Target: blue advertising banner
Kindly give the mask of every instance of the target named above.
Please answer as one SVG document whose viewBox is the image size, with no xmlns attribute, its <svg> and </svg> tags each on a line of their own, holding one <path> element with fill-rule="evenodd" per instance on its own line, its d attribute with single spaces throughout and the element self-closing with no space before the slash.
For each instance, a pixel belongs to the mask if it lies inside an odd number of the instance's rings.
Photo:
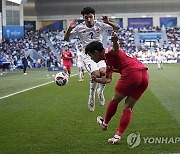
<svg viewBox="0 0 180 154">
<path fill-rule="evenodd" d="M 162 33 L 139 33 L 139 39 L 142 40 L 153 40 L 156 39 L 154 40 L 161 39 L 162 39 Z"/>
<path fill-rule="evenodd" d="M 3 26 L 3 38 L 10 39 L 19 39 L 24 38 L 24 27 L 22 26 Z"/>
<path fill-rule="evenodd" d="M 177 27 L 177 18 L 175 17 L 161 17 L 160 20 L 160 24 L 161 28 L 162 26 L 167 27 Z"/>
<path fill-rule="evenodd" d="M 153 27 L 153 19 L 151 18 L 128 18 L 128 27 L 137 28 L 149 27 Z"/>
<path fill-rule="evenodd" d="M 63 20 L 60 20 L 56 22 L 51 24 L 44 27 L 43 28 L 44 31 L 48 31 L 49 30 L 54 31 L 59 30 L 63 30 Z"/>
</svg>

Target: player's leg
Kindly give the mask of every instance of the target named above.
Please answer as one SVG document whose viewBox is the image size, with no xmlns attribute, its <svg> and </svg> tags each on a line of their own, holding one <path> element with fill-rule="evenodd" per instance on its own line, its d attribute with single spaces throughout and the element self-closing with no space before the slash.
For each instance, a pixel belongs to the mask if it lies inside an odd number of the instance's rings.
<svg viewBox="0 0 180 154">
<path fill-rule="evenodd" d="M 108 140 L 109 143 L 116 144 L 120 141 L 121 137 L 125 130 L 128 126 L 131 120 L 131 116 L 132 114 L 131 109 L 134 105 L 137 100 L 134 99 L 128 96 L 129 94 L 135 90 L 137 86 L 140 82 L 141 78 L 141 74 L 139 77 L 139 80 L 136 80 L 136 77 L 134 82 L 132 77 L 133 77 L 135 73 L 133 72 L 132 71 L 131 75 L 126 75 L 121 77 L 116 86 L 116 91 L 113 99 L 115 103 L 116 102 L 119 102 L 124 98 L 127 96 L 127 99 L 126 97 L 123 113 L 120 119 L 118 130 L 114 136 Z M 106 118 L 105 121 L 105 122 L 109 123 L 109 121 L 107 121 L 111 119 Z M 115 110 L 114 113 L 115 115 Z M 112 108 L 111 110 L 113 110 Z"/>
<path fill-rule="evenodd" d="M 134 86 L 135 88 L 131 93 L 125 100 L 124 108 L 122 116 L 121 116 L 119 124 L 118 129 L 115 135 L 116 139 L 114 140 L 109 139 L 110 142 L 113 143 L 118 143 L 120 139 L 123 134 L 128 126 L 131 120 L 132 114 L 132 110 L 137 101 L 139 100 L 141 96 L 147 88 L 148 87 L 149 77 L 146 70 L 141 70 L 143 71 L 138 71 L 134 74 L 137 74 L 133 77 L 136 79 L 140 78 L 138 79 L 140 80 L 138 82 L 134 83 Z M 139 82 L 141 80 L 140 85 Z M 117 139 L 118 137 L 119 139 Z"/>
<path fill-rule="evenodd" d="M 84 77 L 83 70 L 83 65 L 82 61 L 78 61 L 77 65 L 78 67 L 79 81 L 83 81 Z"/>
<path fill-rule="evenodd" d="M 81 67 L 82 71 L 82 79 L 84 79 L 85 70 L 84 70 L 83 66 Z"/>
<path fill-rule="evenodd" d="M 111 101 L 109 103 L 106 109 L 106 113 L 105 114 L 104 119 L 100 118 L 102 119 L 98 118 L 100 119 L 99 122 L 97 117 L 97 121 L 101 126 L 103 130 L 107 130 L 105 129 L 103 129 L 103 125 L 107 127 L 107 126 L 109 123 L 111 119 L 116 113 L 119 102 L 126 96 L 128 95 L 122 94 L 123 90 L 124 91 L 126 92 L 127 91 L 126 88 L 127 87 L 126 84 L 123 83 L 126 83 L 127 78 L 128 80 L 127 76 L 123 76 L 123 74 L 118 81 L 115 88 L 115 92 L 113 97 Z M 102 125 L 101 122 L 101 121 L 103 121 Z M 129 83 L 128 81 L 127 83 Z"/>
<path fill-rule="evenodd" d="M 107 130 L 108 125 L 113 116 L 116 114 L 119 102 L 124 98 L 125 98 L 125 96 L 121 94 L 116 91 L 115 92 L 115 93 L 112 99 L 109 103 L 106 109 L 106 113 L 105 114 L 104 119 L 100 116 L 97 117 L 97 121 L 100 125 L 102 129 L 103 130 Z M 118 143 L 121 137 L 115 134 L 113 138 L 108 139 L 108 142 L 111 143 Z"/>
<path fill-rule="evenodd" d="M 163 61 L 161 61 L 161 69 L 163 69 Z"/>
<path fill-rule="evenodd" d="M 120 120 L 118 129 L 116 133 L 116 136 L 119 136 L 121 138 L 122 135 L 128 126 L 131 120 L 132 116 L 132 109 L 137 101 L 137 100 L 133 98 L 130 96 L 128 96 L 125 101 L 123 112 L 121 117 Z"/>
<path fill-rule="evenodd" d="M 84 71 L 82 66 L 81 68 L 81 79 L 83 82 L 84 78 Z"/>
<path fill-rule="evenodd" d="M 108 142 L 114 144 L 120 143 L 119 142 L 120 140 L 122 135 L 128 126 L 131 120 L 132 114 L 132 109 L 135 104 L 138 101 L 134 99 L 133 98 L 128 96 L 125 101 L 125 105 L 122 115 L 120 119 L 118 130 L 114 136 L 113 137 L 113 138 L 108 139 Z"/>
<path fill-rule="evenodd" d="M 78 60 L 77 63 L 78 73 L 79 81 L 82 81 L 82 76 L 81 78 L 82 75 L 80 63 Z"/>
<path fill-rule="evenodd" d="M 90 57 L 85 57 L 87 58 L 83 59 L 83 63 L 84 67 L 88 73 L 90 77 L 92 75 L 96 76 L 100 76 L 99 71 L 97 65 L 94 61 L 92 61 Z M 90 81 L 90 89 L 88 103 L 88 107 L 90 111 L 94 111 L 95 109 L 95 95 L 96 87 L 97 83 L 96 82 L 94 83 Z"/>
<path fill-rule="evenodd" d="M 115 91 L 114 95 L 112 99 L 109 103 L 106 109 L 106 112 L 104 118 L 103 118 L 99 116 L 98 115 L 97 120 L 97 122 L 102 126 L 100 127 L 104 130 L 107 130 L 107 127 L 110 121 L 115 114 L 116 114 L 119 102 L 125 97 L 125 96 L 121 94 L 116 91 Z M 98 118 L 98 117 L 99 117 L 99 121 Z"/>
<path fill-rule="evenodd" d="M 112 100 L 108 105 L 104 119 L 105 120 L 101 119 L 102 122 L 101 125 L 107 126 L 111 119 L 115 114 L 117 110 L 118 104 L 121 100 L 127 96 L 124 107 L 123 113 L 120 119 L 118 130 L 114 136 L 107 141 L 113 144 L 117 144 L 119 141 L 122 135 L 128 126 L 131 120 L 132 113 L 132 109 L 135 104 L 140 97 L 148 86 L 148 80 L 149 78 L 147 73 L 145 69 L 144 71 L 135 71 L 129 74 L 122 75 L 117 84 L 115 89 L 116 89 L 114 96 Z"/>
<path fill-rule="evenodd" d="M 97 90 L 98 97 L 100 105 L 104 105 L 105 103 L 104 92 L 103 94 L 106 84 L 99 83 L 99 88 Z M 106 73 L 106 63 L 104 61 L 100 61 L 99 63 L 98 61 L 98 65 L 97 63 L 100 73 L 100 77 L 105 77 Z"/>
<path fill-rule="evenodd" d="M 68 69 L 68 74 L 70 78 L 71 76 L 71 69 Z"/>
<path fill-rule="evenodd" d="M 160 61 L 157 61 L 158 69 L 161 69 L 161 66 Z"/>
<path fill-rule="evenodd" d="M 27 67 L 27 65 L 23 65 L 23 75 L 27 75 L 26 71 Z"/>
<path fill-rule="evenodd" d="M 67 75 L 68 73 L 67 66 L 65 65 L 63 65 L 63 70 Z"/>
<path fill-rule="evenodd" d="M 90 83 L 90 90 L 89 101 L 88 102 L 90 111 L 94 111 L 95 109 L 95 95 L 97 83 L 91 82 Z M 95 70 L 90 74 L 98 78 L 99 76 L 100 78 L 100 74 L 99 70 Z M 93 104 L 92 106 L 90 105 Z"/>
<path fill-rule="evenodd" d="M 81 67 L 78 67 L 78 71 L 79 81 L 82 81 L 82 74 Z"/>
</svg>

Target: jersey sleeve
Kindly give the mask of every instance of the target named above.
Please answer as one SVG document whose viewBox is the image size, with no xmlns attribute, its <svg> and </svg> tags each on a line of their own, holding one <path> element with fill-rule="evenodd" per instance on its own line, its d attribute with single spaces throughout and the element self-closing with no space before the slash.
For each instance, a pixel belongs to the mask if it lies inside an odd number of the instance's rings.
<svg viewBox="0 0 180 154">
<path fill-rule="evenodd" d="M 72 39 L 76 37 L 77 36 L 79 36 L 79 29 L 77 25 L 71 32 L 70 35 L 69 39 Z"/>
<path fill-rule="evenodd" d="M 109 30 L 113 30 L 113 27 L 107 24 L 102 22 L 101 25 L 102 29 L 105 31 Z"/>
</svg>

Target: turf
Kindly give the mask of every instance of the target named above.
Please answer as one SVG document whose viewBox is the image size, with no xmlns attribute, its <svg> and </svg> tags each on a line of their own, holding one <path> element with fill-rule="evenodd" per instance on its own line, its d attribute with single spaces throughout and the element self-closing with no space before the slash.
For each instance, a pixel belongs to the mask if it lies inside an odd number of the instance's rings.
<svg viewBox="0 0 180 154">
<path fill-rule="evenodd" d="M 180 83 L 179 79 L 180 71 L 179 73 L 180 65 L 178 64 L 168 64 L 170 65 L 165 65 L 164 70 L 157 70 L 155 65 L 148 65 L 150 76 L 150 86 L 135 107 L 133 111 L 133 117 L 131 123 L 122 138 L 120 144 L 116 145 L 107 144 L 107 139 L 113 136 L 116 131 L 120 116 L 121 116 L 124 101 L 119 105 L 119 109 L 116 115 L 112 120 L 107 131 L 104 133 L 96 122 L 96 118 L 99 114 L 103 116 L 108 102 L 112 97 L 114 90 L 114 86 L 119 75 L 115 74 L 113 77 L 113 82 L 107 85 L 105 91 L 105 97 L 107 101 L 106 106 L 100 106 L 96 100 L 96 108 L 94 112 L 89 112 L 87 106 L 87 102 L 89 87 L 89 79 L 86 74 L 84 82 L 79 82 L 77 76 L 71 77 L 68 84 L 64 87 L 59 87 L 54 83 L 41 87 L 0 100 L 0 153 L 61 153 L 95 153 L 99 154 L 104 153 L 158 153 L 176 153 L 180 152 L 180 142 L 176 143 L 144 143 L 143 137 L 167 137 L 171 138 L 180 137 L 180 126 L 178 118 L 179 114 L 178 110 L 179 106 L 179 99 Z M 22 76 L 21 72 L 12 73 L 0 78 L 0 83 L 5 84 L 0 88 L 3 92 L 1 96 L 40 84 L 51 81 L 52 78 L 45 79 L 48 72 L 50 77 L 54 72 L 32 70 L 27 76 Z M 127 143 L 127 136 L 134 132 L 139 132 L 141 136 L 141 144 L 133 149 L 130 149 Z M 6 85 L 11 88 L 11 82 L 8 80 L 16 77 L 21 78 L 26 78 L 23 80 L 14 80 L 13 91 L 6 90 Z M 43 78 L 37 82 L 38 81 L 32 78 Z M 74 68 L 73 73 L 77 72 L 76 68 Z M 174 104 L 168 106 L 168 103 Z M 172 73 L 177 72 L 172 75 Z M 159 80 L 161 81 L 159 85 Z"/>
</svg>

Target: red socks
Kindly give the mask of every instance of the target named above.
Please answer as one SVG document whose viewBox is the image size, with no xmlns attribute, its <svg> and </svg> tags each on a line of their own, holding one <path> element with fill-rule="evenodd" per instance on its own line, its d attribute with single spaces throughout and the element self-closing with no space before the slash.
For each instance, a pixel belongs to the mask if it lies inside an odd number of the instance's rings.
<svg viewBox="0 0 180 154">
<path fill-rule="evenodd" d="M 117 135 L 122 136 L 122 135 L 128 126 L 131 120 L 132 115 L 132 111 L 130 109 L 126 109 L 122 111 L 124 112 L 123 113 L 121 117 L 119 125 L 118 130 L 116 134 Z"/>
<path fill-rule="evenodd" d="M 132 114 L 132 113 L 131 109 L 126 109 L 122 111 L 124 112 L 123 113 L 121 117 L 117 133 L 115 134 L 117 135 L 122 136 L 122 135 L 128 126 L 131 120 Z M 111 100 L 108 105 L 106 111 L 105 118 L 104 116 L 104 121 L 107 125 L 108 124 L 112 117 L 116 114 L 118 105 L 120 103 L 115 102 Z"/>
<path fill-rule="evenodd" d="M 108 105 L 106 109 L 106 113 L 104 119 L 106 124 L 108 124 L 112 117 L 116 114 L 117 108 L 119 103 L 117 102 L 115 102 L 111 100 Z"/>
</svg>

